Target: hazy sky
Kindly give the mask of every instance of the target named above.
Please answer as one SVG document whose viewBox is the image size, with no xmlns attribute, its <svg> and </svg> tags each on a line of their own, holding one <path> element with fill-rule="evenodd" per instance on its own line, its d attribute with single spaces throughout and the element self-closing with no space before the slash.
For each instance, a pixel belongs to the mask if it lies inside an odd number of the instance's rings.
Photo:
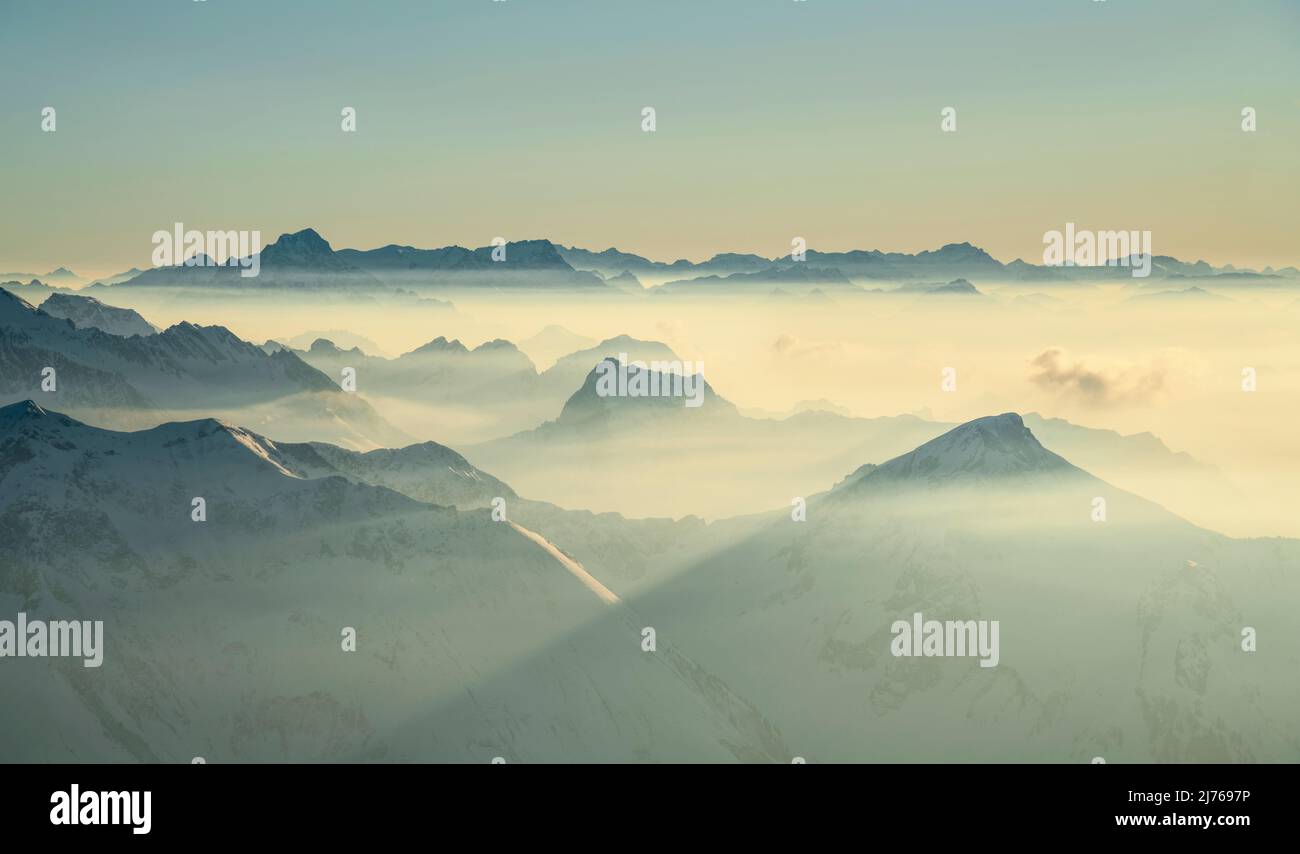
<svg viewBox="0 0 1300 854">
<path fill-rule="evenodd" d="M 818 249 L 917 250 L 970 240 L 1001 259 L 1041 260 L 1043 233 L 1072 221 L 1087 229 L 1151 229 L 1156 253 L 1243 265 L 1300 265 L 1300 3 L 1295 0 L 928 0 L 373 0 L 132 0 L 116 3 L 0 0 L 0 271 L 43 272 L 60 263 L 93 275 L 149 264 L 151 233 L 179 221 L 192 228 L 260 229 L 264 240 L 312 225 L 338 248 L 403 243 L 426 247 L 540 237 L 597 249 L 614 246 L 665 260 L 738 250 L 783 255 L 796 234 Z M 357 109 L 357 133 L 340 131 L 340 109 Z M 940 111 L 957 108 L 957 133 L 940 132 Z M 1241 109 L 1257 109 L 1258 132 L 1241 132 Z M 41 109 L 57 108 L 57 132 L 41 132 Z M 657 109 L 657 131 L 640 130 L 645 105 Z"/>
</svg>

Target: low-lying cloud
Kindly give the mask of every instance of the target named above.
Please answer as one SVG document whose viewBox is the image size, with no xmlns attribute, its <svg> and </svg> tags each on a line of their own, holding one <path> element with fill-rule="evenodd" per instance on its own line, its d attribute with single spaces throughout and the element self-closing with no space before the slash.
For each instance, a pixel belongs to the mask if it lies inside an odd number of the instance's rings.
<svg viewBox="0 0 1300 854">
<path fill-rule="evenodd" d="M 1080 360 L 1072 360 L 1062 348 L 1048 348 L 1030 362 L 1030 380 L 1041 388 L 1053 391 L 1083 403 L 1093 405 L 1108 405 L 1137 400 L 1149 400 L 1165 389 L 1167 370 L 1160 366 L 1113 366 L 1093 367 Z"/>
<path fill-rule="evenodd" d="M 772 349 L 778 356 L 792 358 L 801 358 L 825 354 L 838 355 L 843 355 L 845 351 L 844 343 L 833 341 L 819 341 L 807 342 L 787 333 L 781 333 L 772 344 Z"/>
</svg>

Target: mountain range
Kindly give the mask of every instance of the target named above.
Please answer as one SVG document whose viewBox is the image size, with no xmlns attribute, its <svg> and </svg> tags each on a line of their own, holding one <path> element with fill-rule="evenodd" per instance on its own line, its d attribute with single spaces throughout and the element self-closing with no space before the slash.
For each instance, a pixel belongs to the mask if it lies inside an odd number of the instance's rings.
<svg viewBox="0 0 1300 854">
<path fill-rule="evenodd" d="M 134 429 L 200 413 L 238 420 L 282 442 L 323 441 L 359 450 L 407 445 L 414 438 L 456 443 L 490 470 L 507 472 L 533 496 L 560 505 L 617 511 L 634 516 L 699 516 L 715 518 L 755 511 L 789 495 L 805 495 L 834 482 L 859 459 L 880 460 L 938 435 L 952 425 L 907 416 L 859 418 L 817 407 L 778 418 L 748 418 L 710 384 L 698 409 L 684 406 L 682 398 L 601 397 L 595 393 L 596 367 L 605 360 L 680 362 L 680 356 L 661 343 L 622 335 L 567 355 L 542 372 L 509 341 L 492 340 L 473 348 L 441 336 L 395 359 L 385 359 L 319 339 L 305 351 L 270 342 L 258 348 L 222 328 L 181 323 L 156 334 L 140 315 L 81 296 L 61 297 L 50 306 L 56 315 L 60 304 L 76 306 L 82 327 L 0 292 L 0 362 L 8 382 L 0 382 L 0 400 L 39 399 L 77 416 L 117 429 Z M 1038 418 L 1033 429 L 1093 470 L 1176 508 L 1189 496 L 1212 496 L 1237 508 L 1251 501 L 1213 469 L 1183 454 L 1175 454 L 1152 436 L 1126 436 Z M 681 479 L 703 475 L 708 483 L 667 505 L 655 498 Z M 43 366 L 57 371 L 56 392 L 41 391 Z M 672 456 L 645 452 L 657 442 L 678 448 Z M 648 489 L 629 491 L 620 486 L 630 479 L 642 481 Z M 346 369 L 351 369 L 355 393 L 342 390 Z M 121 316 L 131 325 L 118 328 L 110 318 Z M 763 459 L 762 467 L 741 461 Z"/>
<path fill-rule="evenodd" d="M 599 252 L 561 247 L 560 252 L 577 269 L 590 269 L 607 276 L 627 271 L 642 277 L 653 276 L 665 280 L 677 291 L 694 278 L 713 287 L 753 282 L 753 273 L 772 275 L 783 269 L 797 282 L 801 263 L 820 271 L 817 275 L 832 276 L 832 271 L 848 281 L 906 281 L 920 279 L 1061 283 L 1132 279 L 1129 268 L 1104 266 L 1090 267 L 1034 265 L 1019 259 L 1007 263 L 999 262 L 983 250 L 968 243 L 955 243 L 913 254 L 860 249 L 840 252 L 805 251 L 803 261 L 795 263 L 789 255 L 768 259 L 759 256 L 724 253 L 698 264 L 683 260 L 668 263 L 653 261 L 641 256 L 612 249 Z M 1190 264 L 1169 256 L 1154 256 L 1150 278 L 1221 278 L 1223 282 L 1267 282 L 1300 277 L 1300 269 L 1289 267 L 1279 270 L 1242 270 L 1230 265 L 1216 268 L 1201 260 Z"/>
<path fill-rule="evenodd" d="M 1086 283 L 1111 280 L 1134 282 L 1128 267 L 1043 266 L 1017 259 L 1004 264 L 970 243 L 955 243 L 913 254 L 867 250 L 831 252 L 808 249 L 800 262 L 786 256 L 767 258 L 752 254 L 720 253 L 703 262 L 660 262 L 610 248 L 599 252 L 559 245 L 544 239 L 523 240 L 472 249 L 456 246 L 428 249 L 392 244 L 369 250 L 335 249 L 316 230 L 309 228 L 282 235 L 259 252 L 259 275 L 244 278 L 236 266 L 209 264 L 213 260 L 201 255 L 197 264 L 152 268 L 131 276 L 132 270 L 88 286 L 94 296 L 112 287 L 212 288 L 335 291 L 370 293 L 434 290 L 534 289 L 584 292 L 609 296 L 700 293 L 748 293 L 771 283 L 824 290 L 851 289 L 855 283 L 931 281 Z M 1300 273 L 1295 267 L 1254 271 L 1228 265 L 1217 268 L 1203 261 L 1185 262 L 1170 256 L 1153 256 L 1151 276 L 1142 283 L 1172 279 L 1214 280 L 1220 286 L 1290 286 Z M 0 274 L 0 280 L 78 281 L 75 275 L 61 268 L 41 278 L 26 273 Z M 645 288 L 638 278 L 656 278 L 659 287 Z"/>
<path fill-rule="evenodd" d="M 71 271 L 63 267 L 59 267 L 45 274 L 35 274 L 16 272 L 0 273 L 0 282 L 5 282 L 27 280 L 38 280 L 63 284 L 74 284 L 80 282 L 81 278 Z"/>
<path fill-rule="evenodd" d="M 660 343 L 619 335 L 590 347 L 566 353 L 542 372 L 513 342 L 495 338 L 470 348 L 458 340 L 439 336 L 393 359 L 369 355 L 359 347 L 342 349 L 326 338 L 315 340 L 307 350 L 292 350 L 302 360 L 330 377 L 341 377 L 344 368 L 354 368 L 358 392 L 386 410 L 407 432 L 433 429 L 456 430 L 461 412 L 470 422 L 465 434 L 483 439 L 506 435 L 553 417 L 606 354 L 648 361 L 678 359 L 671 349 Z M 270 352 L 286 349 L 282 343 L 269 341 L 262 348 Z M 580 345 L 587 339 L 567 338 Z M 384 401 L 400 404 L 389 407 Z"/>
<path fill-rule="evenodd" d="M 562 359 L 556 366 L 573 374 L 584 364 L 587 374 L 557 409 L 553 402 L 546 421 L 518 433 L 462 446 L 469 457 L 490 470 L 509 473 L 511 482 L 531 496 L 564 505 L 614 510 L 631 516 L 694 515 L 712 519 L 744 514 L 819 491 L 854 469 L 859 461 L 887 459 L 949 431 L 954 425 L 907 415 L 862 418 L 817 406 L 777 417 L 749 417 L 709 384 L 698 408 L 685 407 L 682 397 L 643 398 L 597 394 L 598 362 L 619 359 L 622 352 L 632 361 L 674 360 L 671 349 L 631 348 L 625 338 Z M 1024 416 L 1036 433 L 1086 467 L 1130 488 L 1179 508 L 1189 496 L 1216 496 L 1224 505 L 1245 506 L 1250 501 L 1215 469 L 1183 453 L 1175 453 L 1151 433 L 1125 435 L 1032 414 Z M 640 490 L 625 489 L 627 483 L 639 483 Z M 674 495 L 666 505 L 657 496 Z"/>
<path fill-rule="evenodd" d="M 0 606 L 39 618 L 90 615 L 105 622 L 104 665 L 90 670 L 67 660 L 25 659 L 7 663 L 4 759 L 107 761 L 491 761 L 791 761 L 1088 761 L 1246 761 L 1300 756 L 1292 718 L 1274 710 L 1297 708 L 1294 681 L 1277 678 L 1279 659 L 1240 651 L 1238 630 L 1246 624 L 1283 647 L 1297 635 L 1285 605 L 1297 592 L 1300 545 L 1290 540 L 1230 541 L 1111 486 L 1044 448 L 1015 413 L 974 420 L 808 498 L 806 521 L 783 510 L 713 523 L 678 523 L 648 531 L 606 513 L 583 549 L 641 563 L 641 577 L 615 580 L 512 513 L 529 503 L 451 450 L 429 445 L 365 454 L 317 444 L 284 444 L 216 419 L 171 423 L 135 433 L 112 433 L 24 401 L 0 408 L 0 518 L 13 546 L 0 574 Z M 914 613 L 945 619 L 997 619 L 1002 627 L 998 665 L 985 670 L 970 658 L 892 658 L 889 625 Z M 509 518 L 496 521 L 481 501 L 501 491 Z M 549 508 L 562 524 L 581 527 L 594 517 Z M 194 521 L 194 497 L 205 498 L 205 517 Z M 1108 503 L 1104 522 L 1094 516 L 1098 496 Z M 644 648 L 645 626 L 654 628 L 657 646 Z M 356 652 L 340 643 L 355 631 Z"/>
<path fill-rule="evenodd" d="M 390 446 L 408 438 L 383 420 L 365 401 L 343 391 L 337 383 L 289 352 L 271 353 L 240 339 L 224 327 L 178 323 L 156 334 L 125 337 L 51 314 L 0 288 L 0 400 L 42 399 L 107 424 L 130 428 L 166 420 L 166 414 L 200 410 L 210 413 L 237 413 L 263 427 L 271 425 L 281 438 L 328 438 L 356 447 Z M 54 389 L 45 391 L 47 367 L 54 371 Z M 94 311 L 96 303 L 71 302 Z M 101 306 L 100 322 L 112 312 Z"/>
<path fill-rule="evenodd" d="M 335 475 L 306 476 L 297 466 L 317 448 L 282 448 L 256 433 L 206 418 L 127 434 L 105 432 L 25 401 L 0 409 L 0 523 L 14 537 L 0 576 L 0 604 L 40 618 L 89 613 L 105 622 L 104 666 L 92 670 L 64 659 L 6 660 L 4 760 L 144 761 L 364 761 L 421 759 L 486 763 L 498 755 L 513 761 L 781 759 L 784 753 L 759 716 L 721 681 L 666 645 L 660 657 L 645 656 L 634 618 L 621 603 L 595 596 L 580 565 L 521 525 L 414 500 L 390 489 Z M 195 522 L 192 497 L 206 498 L 206 517 Z M 345 651 L 340 636 L 355 630 L 356 653 Z"/>
</svg>

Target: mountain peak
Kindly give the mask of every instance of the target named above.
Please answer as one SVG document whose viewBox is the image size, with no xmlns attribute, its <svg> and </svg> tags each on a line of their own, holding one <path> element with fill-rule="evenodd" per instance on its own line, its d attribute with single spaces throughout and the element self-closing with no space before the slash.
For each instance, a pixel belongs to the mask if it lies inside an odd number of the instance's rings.
<svg viewBox="0 0 1300 854">
<path fill-rule="evenodd" d="M 102 306 L 105 304 L 102 301 L 94 297 L 77 294 L 63 293 L 53 293 L 42 304 L 42 308 L 46 305 L 65 305 L 79 303 Z"/>
<path fill-rule="evenodd" d="M 473 349 L 473 352 L 518 352 L 517 346 L 509 340 L 497 338 L 482 343 Z"/>
<path fill-rule="evenodd" d="M 82 423 L 61 413 L 45 409 L 30 398 L 0 407 L 0 424 L 6 435 L 24 434 L 46 436 L 63 435 L 65 428 L 74 428 L 85 427 Z"/>
<path fill-rule="evenodd" d="M 695 411 L 710 414 L 735 414 L 735 406 L 719 396 L 704 378 L 701 363 L 692 368 L 690 361 L 679 364 L 680 371 L 668 369 L 652 361 L 647 365 L 643 360 L 631 360 L 625 363 L 611 355 L 602 359 L 587 375 L 582 386 L 568 398 L 561 411 L 559 421 L 571 423 L 588 420 L 595 416 L 607 418 L 616 414 L 641 418 L 653 415 Z"/>
<path fill-rule="evenodd" d="M 0 420 L 14 420 L 32 418 L 42 418 L 50 414 L 33 400 L 28 399 L 0 407 Z"/>
<path fill-rule="evenodd" d="M 504 247 L 505 252 L 504 263 L 507 269 L 543 269 L 572 271 L 572 267 L 564 260 L 554 243 L 546 239 L 529 239 L 509 242 Z M 495 246 L 476 248 L 473 253 L 481 260 L 492 259 Z M 490 263 L 498 263 L 493 259 Z"/>
<path fill-rule="evenodd" d="M 966 241 L 958 243 L 949 243 L 940 248 L 938 252 L 953 256 L 964 256 L 987 257 L 987 253 L 982 249 Z"/>
<path fill-rule="evenodd" d="M 326 338 L 321 337 L 314 340 L 311 344 L 308 350 L 311 354 L 325 356 L 336 356 L 354 352 L 360 354 L 359 348 L 354 348 L 346 351 L 341 348 L 331 340 Z"/>
<path fill-rule="evenodd" d="M 263 265 L 277 266 L 285 268 L 297 268 L 339 270 L 348 269 L 348 265 L 337 259 L 331 245 L 317 232 L 310 227 L 297 232 L 282 234 L 275 242 L 261 249 L 261 260 Z"/>
<path fill-rule="evenodd" d="M 440 353 L 466 353 L 469 349 L 458 339 L 448 339 L 443 335 L 438 337 L 417 348 L 406 355 L 417 354 Z"/>
<path fill-rule="evenodd" d="M 888 461 L 866 474 L 858 483 L 887 481 L 937 484 L 946 482 L 1045 474 L 1082 473 L 1066 460 L 1042 446 L 1017 413 L 1009 412 L 998 415 L 982 417 L 962 424 L 907 453 Z"/>
<path fill-rule="evenodd" d="M 332 251 L 330 244 L 313 228 L 308 227 L 297 232 L 283 234 L 272 245 L 309 247 L 320 251 Z"/>
</svg>

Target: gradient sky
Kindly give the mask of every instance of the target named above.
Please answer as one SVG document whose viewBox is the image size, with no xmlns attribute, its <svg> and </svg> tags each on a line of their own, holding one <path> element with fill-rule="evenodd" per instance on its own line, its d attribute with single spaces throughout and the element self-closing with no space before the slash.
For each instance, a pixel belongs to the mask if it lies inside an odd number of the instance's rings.
<svg viewBox="0 0 1300 854">
<path fill-rule="evenodd" d="M 199 229 L 260 229 L 264 240 L 311 225 L 339 248 L 404 243 L 427 247 L 540 237 L 601 250 L 611 245 L 660 259 L 703 258 L 721 250 L 783 255 L 796 234 L 823 251 L 862 248 L 913 251 L 969 240 L 1001 259 L 1041 260 L 1043 233 L 1072 221 L 1087 229 L 1151 229 L 1156 253 L 1242 265 L 1300 265 L 1300 3 L 1295 0 L 930 0 L 373 0 L 124 0 L 120 3 L 0 0 L 0 271 L 43 272 L 59 264 L 89 275 L 149 264 L 151 234 L 178 221 Z M 940 110 L 958 109 L 958 133 L 940 133 Z M 58 109 L 58 132 L 40 132 L 41 108 Z M 357 108 L 358 132 L 340 132 L 340 109 Z M 1240 131 L 1242 107 L 1258 110 L 1258 133 Z M 640 131 L 643 106 L 657 108 L 658 131 Z"/>
</svg>

